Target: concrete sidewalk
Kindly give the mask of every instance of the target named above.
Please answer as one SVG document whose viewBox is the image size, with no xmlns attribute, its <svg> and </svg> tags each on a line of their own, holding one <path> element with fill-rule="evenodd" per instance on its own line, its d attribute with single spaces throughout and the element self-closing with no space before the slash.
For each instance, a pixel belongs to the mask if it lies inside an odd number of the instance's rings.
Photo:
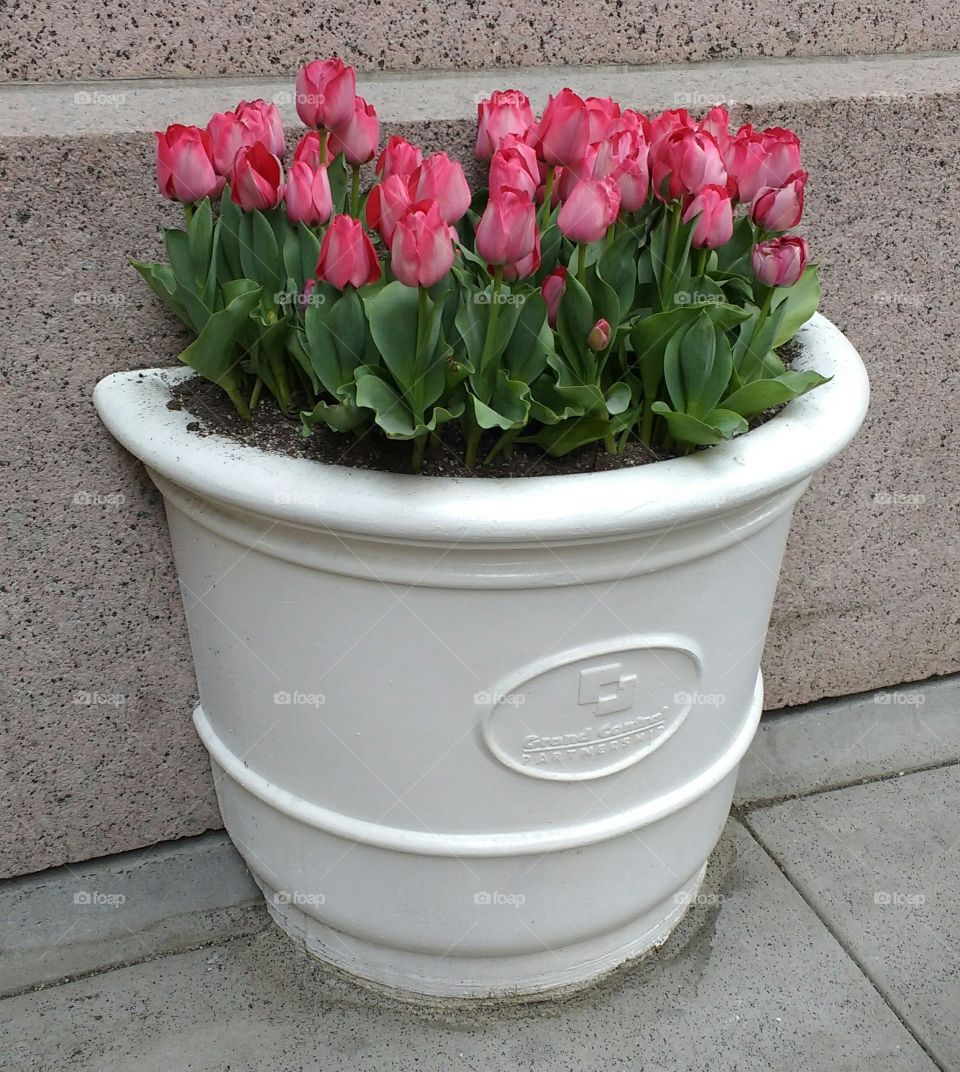
<svg viewBox="0 0 960 1072">
<path fill-rule="evenodd" d="M 699 901 L 663 950 L 591 990 L 562 1002 L 439 1011 L 413 1008 L 360 989 L 296 950 L 268 923 L 254 886 L 222 833 L 0 883 L 0 1026 L 0 1070 L 84 1069 L 148 1072 L 342 1069 L 417 1072 L 545 1070 L 708 1072 L 960 1070 L 960 708 L 960 680 L 953 678 L 800 709 L 766 718 L 743 769 L 735 812 L 715 853 Z"/>
</svg>

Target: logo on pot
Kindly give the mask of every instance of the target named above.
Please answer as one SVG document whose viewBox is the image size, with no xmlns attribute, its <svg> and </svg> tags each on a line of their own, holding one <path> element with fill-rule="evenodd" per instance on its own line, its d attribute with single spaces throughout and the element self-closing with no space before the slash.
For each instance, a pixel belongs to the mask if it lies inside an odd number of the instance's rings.
<svg viewBox="0 0 960 1072">
<path fill-rule="evenodd" d="M 571 781 L 597 778 L 625 769 L 663 744 L 679 727 L 699 695 L 701 663 L 691 644 L 676 639 L 630 639 L 605 648 L 590 645 L 533 665 L 501 687 L 488 690 L 492 701 L 484 717 L 483 734 L 490 751 L 505 765 L 532 777 Z"/>
</svg>

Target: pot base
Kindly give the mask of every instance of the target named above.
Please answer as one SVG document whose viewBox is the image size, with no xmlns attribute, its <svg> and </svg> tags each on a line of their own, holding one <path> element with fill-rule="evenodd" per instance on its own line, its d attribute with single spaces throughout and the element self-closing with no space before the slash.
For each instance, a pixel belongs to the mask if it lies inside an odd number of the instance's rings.
<svg viewBox="0 0 960 1072">
<path fill-rule="evenodd" d="M 437 1004 L 464 999 L 489 999 L 518 1002 L 546 1000 L 589 987 L 630 961 L 635 960 L 663 945 L 696 899 L 707 868 L 705 863 L 694 876 L 654 907 L 628 925 L 576 945 L 521 956 L 479 957 L 436 956 L 377 946 L 324 925 L 293 904 L 285 903 L 267 883 L 254 876 L 263 893 L 272 919 L 285 934 L 303 946 L 307 953 L 348 976 L 352 981 L 403 1001 Z M 457 961 L 459 980 L 451 978 L 450 959 Z"/>
</svg>

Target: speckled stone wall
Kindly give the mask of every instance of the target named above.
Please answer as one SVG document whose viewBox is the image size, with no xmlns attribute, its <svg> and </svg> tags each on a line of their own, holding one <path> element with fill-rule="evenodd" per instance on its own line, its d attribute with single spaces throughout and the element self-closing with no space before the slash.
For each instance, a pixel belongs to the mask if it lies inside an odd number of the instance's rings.
<svg viewBox="0 0 960 1072">
<path fill-rule="evenodd" d="M 277 0 L 241 4 L 211 0 L 174 0 L 160 5 L 143 0 L 51 0 L 43 4 L 20 0 L 0 6 L 0 65 L 8 79 L 34 80 L 259 75 L 295 68 L 306 59 L 335 52 L 364 70 L 445 69 L 587 63 L 651 64 L 727 59 L 951 50 L 960 46 L 960 10 L 937 0 L 812 0 L 804 3 L 769 0 L 709 0 L 693 5 L 675 0 L 557 0 L 549 5 L 532 0 L 450 0 L 444 3 L 401 0 L 340 0 L 305 10 Z"/>
<path fill-rule="evenodd" d="M 16 874 L 200 832 L 219 823 L 206 757 L 190 722 L 195 686 L 161 503 L 142 470 L 101 429 L 89 400 L 95 381 L 112 370 L 173 363 L 183 337 L 125 261 L 162 255 L 157 226 L 178 217 L 153 191 L 150 125 L 130 118 L 135 86 L 118 82 L 103 89 L 127 103 L 104 107 L 77 132 L 43 136 L 63 109 L 53 100 L 0 89 L 0 281 L 7 311 L 0 368 L 0 495 L 4 503 L 0 566 L 0 830 L 0 875 Z M 797 511 L 764 660 L 768 708 L 886 686 L 960 669 L 958 548 L 960 364 L 957 360 L 960 276 L 955 230 L 960 214 L 959 59 L 948 57 L 923 70 L 908 60 L 861 69 L 775 64 L 696 75 L 720 98 L 738 96 L 737 119 L 792 125 L 803 139 L 810 180 L 805 230 L 824 274 L 824 311 L 850 335 L 870 369 L 874 400 L 863 432 L 843 457 L 816 480 Z M 430 88 L 413 80 L 405 88 L 386 83 L 369 89 L 370 100 L 393 100 L 391 130 L 470 155 L 471 123 L 456 119 L 403 125 L 402 90 L 422 101 Z M 633 98 L 640 106 L 663 107 L 668 77 L 656 73 Z M 556 82 L 588 90 L 601 75 L 586 69 L 556 72 Z M 196 89 L 209 111 L 234 104 L 213 84 Z M 668 76 L 687 85 L 684 67 Z"/>
</svg>

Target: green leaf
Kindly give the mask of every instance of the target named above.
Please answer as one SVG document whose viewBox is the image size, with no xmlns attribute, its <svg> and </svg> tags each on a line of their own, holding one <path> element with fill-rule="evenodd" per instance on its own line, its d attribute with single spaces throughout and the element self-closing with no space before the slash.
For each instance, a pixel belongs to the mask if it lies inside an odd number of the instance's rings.
<svg viewBox="0 0 960 1072">
<path fill-rule="evenodd" d="M 233 397 L 243 379 L 238 363 L 244 354 L 238 353 L 241 338 L 248 327 L 248 317 L 260 301 L 260 286 L 248 281 L 237 281 L 247 284 L 244 288 L 234 286 L 231 298 L 222 310 L 210 316 L 196 340 L 180 354 L 180 360 L 197 371 L 201 376 L 223 387 Z"/>
<path fill-rule="evenodd" d="M 415 418 L 403 397 L 392 384 L 387 383 L 382 377 L 380 369 L 359 369 L 356 378 L 356 396 L 357 404 L 373 411 L 375 421 L 389 438 L 404 439 L 416 438 L 433 431 L 441 424 L 459 417 L 463 411 L 463 404 L 459 403 L 449 408 L 433 407 L 429 421 L 420 421 Z"/>
<path fill-rule="evenodd" d="M 153 264 L 134 261 L 129 262 L 146 281 L 153 291 L 170 311 L 185 325 L 192 328 L 193 323 L 189 315 L 177 296 L 177 283 L 171 268 L 167 265 L 157 263 Z"/>
<path fill-rule="evenodd" d="M 605 400 L 608 413 L 612 415 L 618 415 L 626 411 L 630 405 L 632 398 L 632 393 L 628 384 L 624 382 L 620 382 L 611 386 L 607 392 Z"/>
<path fill-rule="evenodd" d="M 636 260 L 637 256 L 637 235 L 629 228 L 603 252 L 597 266 L 597 275 L 614 290 L 618 301 L 619 317 L 624 317 L 632 307 L 638 276 Z"/>
<path fill-rule="evenodd" d="M 820 285 L 817 265 L 809 265 L 795 285 L 787 288 L 775 288 L 771 308 L 778 310 L 785 306 L 781 323 L 772 345 L 775 348 L 789 341 L 816 310 L 820 299 Z"/>
<path fill-rule="evenodd" d="M 546 365 L 547 356 L 553 349 L 553 334 L 547 322 L 547 311 L 545 303 L 537 290 L 525 295 L 512 333 L 502 354 L 502 363 L 511 379 L 530 384 L 542 373 Z"/>
<path fill-rule="evenodd" d="M 419 306 L 417 289 L 409 287 L 398 281 L 393 281 L 365 303 L 371 334 L 384 363 L 403 393 L 413 390 L 416 373 L 416 358 Z"/>
<path fill-rule="evenodd" d="M 307 435 L 315 425 L 322 424 L 337 432 L 345 432 L 353 430 L 369 422 L 370 414 L 359 409 L 349 401 L 331 405 L 323 401 L 319 401 L 312 411 L 305 411 L 300 413 L 304 434 Z"/>
<path fill-rule="evenodd" d="M 567 279 L 557 318 L 557 331 L 563 351 L 571 368 L 580 371 L 581 375 L 586 371 L 587 338 L 596 320 L 590 295 L 573 274 L 569 273 Z"/>
<path fill-rule="evenodd" d="M 689 414 L 672 411 L 664 402 L 653 402 L 652 410 L 665 420 L 671 434 L 675 440 L 696 445 L 714 445 L 747 430 L 747 422 L 738 414 L 722 409 L 714 409 L 700 419 Z"/>
<path fill-rule="evenodd" d="M 220 247 L 225 268 L 228 275 L 221 279 L 221 283 L 231 279 L 241 278 L 243 274 L 240 252 L 240 229 L 243 216 L 242 210 L 231 200 L 229 184 L 224 189 L 220 204 L 220 220 L 221 226 Z"/>
<path fill-rule="evenodd" d="M 519 381 L 508 379 L 503 370 L 498 370 L 491 398 L 488 404 L 471 394 L 470 398 L 478 426 L 484 429 L 499 428 L 504 430 L 524 426 L 530 411 L 529 392 L 527 384 Z"/>
<path fill-rule="evenodd" d="M 614 423 L 606 419 L 583 416 L 570 418 L 542 428 L 535 434 L 521 438 L 519 442 L 536 444 L 552 456 L 559 457 L 590 443 L 599 441 L 618 429 Z"/>
<path fill-rule="evenodd" d="M 723 408 L 739 414 L 744 417 L 749 417 L 783 404 L 799 396 L 828 381 L 828 379 L 813 371 L 788 371 L 773 379 L 762 379 L 753 381 L 735 391 L 723 400 Z"/>
</svg>

